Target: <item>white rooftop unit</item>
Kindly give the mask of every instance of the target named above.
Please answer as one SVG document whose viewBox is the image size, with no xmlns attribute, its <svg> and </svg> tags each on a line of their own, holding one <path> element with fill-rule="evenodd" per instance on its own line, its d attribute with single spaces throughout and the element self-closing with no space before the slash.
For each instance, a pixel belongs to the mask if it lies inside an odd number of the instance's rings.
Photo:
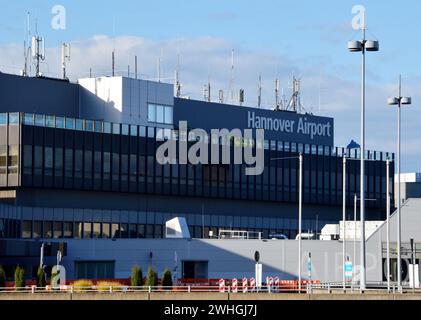
<svg viewBox="0 0 421 320">
<path fill-rule="evenodd" d="M 406 174 L 401 174 L 401 183 L 417 183 L 421 182 L 421 173 L 404 173 Z M 395 177 L 395 181 L 397 184 L 398 180 L 398 176 L 396 173 Z"/>
<path fill-rule="evenodd" d="M 186 219 L 178 217 L 166 222 L 166 238 L 169 239 L 189 239 L 191 238 Z"/>
</svg>

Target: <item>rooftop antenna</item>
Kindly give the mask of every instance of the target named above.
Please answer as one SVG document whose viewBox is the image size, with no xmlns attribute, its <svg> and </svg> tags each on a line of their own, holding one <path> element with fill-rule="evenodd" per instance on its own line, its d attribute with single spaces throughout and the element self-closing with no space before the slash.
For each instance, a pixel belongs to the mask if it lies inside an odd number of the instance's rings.
<svg viewBox="0 0 421 320">
<path fill-rule="evenodd" d="M 157 68 L 158 82 L 161 82 L 161 71 L 162 73 L 161 67 L 163 55 L 163 48 L 161 48 L 161 53 L 157 61 Z"/>
<path fill-rule="evenodd" d="M 234 49 L 232 49 L 231 56 L 231 71 L 230 88 L 231 101 L 233 104 L 235 100 L 234 95 Z"/>
<path fill-rule="evenodd" d="M 112 77 L 116 76 L 115 75 L 115 52 L 113 49 L 112 54 Z"/>
<path fill-rule="evenodd" d="M 278 111 L 280 110 L 280 101 L 279 96 L 280 86 L 280 82 L 278 78 L 275 81 L 275 110 Z"/>
<path fill-rule="evenodd" d="M 208 81 L 207 85 L 204 85 L 203 92 L 204 100 L 208 102 L 211 102 L 211 86 L 209 78 Z"/>
<path fill-rule="evenodd" d="M 175 95 L 178 99 L 181 95 L 181 91 L 180 74 L 180 54 L 178 51 L 177 56 L 177 65 L 175 73 Z M 179 52 L 179 47 L 178 50 Z"/>
<path fill-rule="evenodd" d="M 63 43 L 61 49 L 61 55 L 62 73 L 62 78 L 66 80 L 67 79 L 66 70 L 66 60 L 69 61 L 70 61 L 70 44 Z"/>
<path fill-rule="evenodd" d="M 115 28 L 116 30 L 115 15 L 113 18 L 113 43 L 112 60 L 112 77 L 116 76 L 115 75 L 115 53 L 116 49 L 115 42 L 115 32 L 116 34 Z"/>
<path fill-rule="evenodd" d="M 223 90 L 219 90 L 219 103 L 222 104 L 224 103 L 224 92 Z"/>
<path fill-rule="evenodd" d="M 240 89 L 239 94 L 239 103 L 241 107 L 244 104 L 245 100 L 245 91 L 244 89 Z"/>
<path fill-rule="evenodd" d="M 262 96 L 262 78 L 260 73 L 259 77 L 258 88 L 258 108 L 261 108 Z"/>
<path fill-rule="evenodd" d="M 135 55 L 135 78 L 137 81 L 138 77 L 138 62 L 137 55 Z"/>
<path fill-rule="evenodd" d="M 301 81 L 294 76 L 293 79 L 292 89 L 293 91 L 291 98 L 288 104 L 287 109 L 297 113 L 301 113 L 302 109 L 301 100 Z"/>
<path fill-rule="evenodd" d="M 24 42 L 24 63 L 23 76 L 28 76 L 28 59 L 30 56 L 30 54 L 29 53 L 31 49 L 30 44 L 30 40 L 29 40 L 31 36 L 30 35 L 30 13 L 28 10 L 27 15 L 26 30 L 26 34 Z"/>
<path fill-rule="evenodd" d="M 44 61 L 45 59 L 45 42 L 43 37 L 40 37 L 36 35 L 32 37 L 32 47 L 31 45 L 32 51 L 32 56 L 35 60 L 36 68 L 36 77 L 40 77 L 41 76 L 40 69 L 40 61 Z"/>
</svg>

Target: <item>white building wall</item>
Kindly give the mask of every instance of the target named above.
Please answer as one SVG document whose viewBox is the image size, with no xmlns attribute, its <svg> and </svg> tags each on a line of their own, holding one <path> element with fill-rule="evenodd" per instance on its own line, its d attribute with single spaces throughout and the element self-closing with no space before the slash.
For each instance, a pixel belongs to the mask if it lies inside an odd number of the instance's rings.
<svg viewBox="0 0 421 320">
<path fill-rule="evenodd" d="M 118 123 L 148 126 L 155 126 L 147 122 L 148 116 L 147 112 L 149 103 L 170 106 L 174 106 L 173 85 L 171 84 L 161 83 L 122 77 L 102 77 L 100 78 L 94 78 L 80 79 L 79 82 L 82 88 L 80 95 L 81 104 L 80 117 L 82 118 L 95 119 Z M 160 126 L 161 127 L 172 128 L 172 126 Z"/>
</svg>

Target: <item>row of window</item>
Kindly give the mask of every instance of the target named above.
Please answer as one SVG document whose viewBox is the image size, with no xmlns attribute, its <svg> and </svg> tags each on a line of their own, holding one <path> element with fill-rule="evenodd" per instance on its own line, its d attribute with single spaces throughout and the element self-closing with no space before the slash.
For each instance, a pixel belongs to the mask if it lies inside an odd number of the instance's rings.
<svg viewBox="0 0 421 320">
<path fill-rule="evenodd" d="M 192 188 L 193 194 L 223 197 L 237 197 L 231 190 L 246 191 L 247 198 L 254 199 L 266 196 L 271 200 L 296 201 L 298 175 L 297 160 L 273 161 L 265 167 L 264 173 L 260 176 L 245 176 L 246 165 L 161 165 L 155 161 L 154 149 L 142 151 L 136 149 L 128 154 L 121 153 L 119 149 L 114 152 L 84 149 L 78 149 L 24 144 L 23 149 L 23 164 L 24 184 L 31 183 L 33 177 L 41 176 L 81 180 L 80 187 L 97 190 L 107 190 L 103 187 L 112 181 L 113 191 L 124 191 L 145 192 L 145 183 L 157 193 L 178 194 L 183 185 Z M 341 202 L 342 182 L 342 163 L 341 158 L 306 155 L 304 159 L 303 184 L 305 202 L 337 203 Z M 371 206 L 381 206 L 385 199 L 386 181 L 384 163 L 366 162 L 366 188 L 368 197 L 378 199 L 378 204 L 372 202 Z M 348 200 L 352 201 L 352 196 L 359 191 L 359 163 L 349 161 L 347 172 L 347 186 Z M 290 155 L 290 153 L 267 153 L 266 158 L 277 158 Z M 17 165 L 17 158 L 11 166 Z M 170 190 L 161 187 L 166 185 Z M 216 190 L 207 191 L 210 187 Z M 143 155 L 146 151 L 150 155 Z"/>
<path fill-rule="evenodd" d="M 148 122 L 151 123 L 161 124 L 172 125 L 173 123 L 173 108 L 172 106 L 168 106 L 152 104 L 148 104 Z"/>
<path fill-rule="evenodd" d="M 140 224 L 92 222 L 41 221 L 31 220 L 18 221 L 7 219 L 0 219 L 0 237 L 7 238 L 38 239 L 127 239 L 158 238 L 165 238 L 165 226 L 158 224 Z M 263 239 L 267 239 L 272 234 L 283 234 L 292 239 L 297 235 L 296 229 L 274 228 L 270 229 L 262 228 L 235 228 L 203 226 L 189 226 L 190 235 L 194 238 L 208 238 L 218 236 L 220 230 L 246 231 L 253 232 L 261 232 Z M 10 231 L 2 230 L 1 224 L 8 224 Z M 321 229 L 321 224 L 317 229 L 318 233 Z M 308 230 L 313 233 L 316 230 Z"/>
</svg>

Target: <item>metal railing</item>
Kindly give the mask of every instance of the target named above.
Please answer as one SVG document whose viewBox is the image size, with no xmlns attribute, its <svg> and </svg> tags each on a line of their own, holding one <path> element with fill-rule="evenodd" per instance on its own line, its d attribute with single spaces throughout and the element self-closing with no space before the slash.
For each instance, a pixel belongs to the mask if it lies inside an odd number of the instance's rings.
<svg viewBox="0 0 421 320">
<path fill-rule="evenodd" d="M 73 286 L 61 286 L 59 288 L 28 286 L 20 288 L 10 287 L 0 288 L 0 295 L 11 294 L 82 294 L 91 293 L 104 294 L 123 293 L 127 294 L 134 293 L 214 293 L 226 294 L 228 293 L 235 294 L 280 294 L 285 293 L 314 295 L 319 294 L 361 293 L 361 294 L 377 293 L 384 294 L 401 294 L 412 293 L 421 294 L 421 289 L 415 289 L 405 286 L 401 292 L 396 284 L 392 285 L 389 293 L 387 287 L 384 283 L 373 283 L 367 284 L 366 290 L 362 293 L 358 283 L 350 283 L 344 292 L 342 283 L 308 283 L 302 287 L 301 292 L 298 288 L 298 285 L 290 286 L 266 286 L 250 288 L 244 291 L 242 286 L 235 287 L 229 286 L 222 288 L 218 286 L 196 286 L 192 285 L 186 286 L 173 286 L 169 287 L 161 286 L 141 286 L 137 287 L 129 286 L 91 286 L 87 287 Z"/>
</svg>

